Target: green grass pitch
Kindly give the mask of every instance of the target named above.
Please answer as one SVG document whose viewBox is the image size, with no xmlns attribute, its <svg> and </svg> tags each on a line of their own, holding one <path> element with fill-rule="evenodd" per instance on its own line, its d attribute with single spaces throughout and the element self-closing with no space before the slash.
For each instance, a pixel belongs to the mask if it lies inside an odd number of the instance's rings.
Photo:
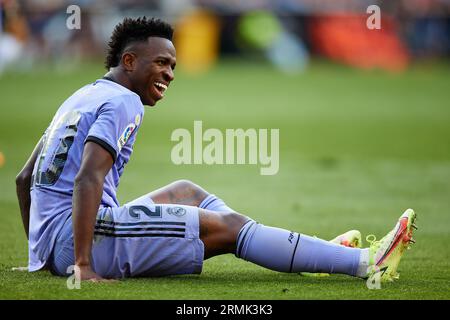
<svg viewBox="0 0 450 320">
<path fill-rule="evenodd" d="M 368 290 L 364 281 L 344 276 L 317 279 L 269 271 L 228 254 L 205 261 L 203 274 L 160 278 L 130 279 L 111 284 L 82 283 L 81 290 L 67 290 L 65 278 L 53 277 L 46 271 L 31 274 L 11 271 L 11 267 L 27 265 L 27 245 L 16 200 L 14 179 L 59 105 L 75 90 L 101 76 L 104 72 L 100 63 L 65 72 L 38 69 L 29 74 L 5 74 L 0 79 L 0 151 L 4 153 L 6 161 L 0 172 L 0 299 L 450 299 L 450 91 L 448 85 L 450 69 L 446 64 L 417 66 L 402 75 L 374 71 L 368 73 L 316 62 L 302 75 L 284 75 L 267 66 L 226 60 L 208 74 L 190 77 L 177 70 L 176 80 L 167 92 L 167 97 L 153 109 L 148 108 L 132 156 L 119 186 L 119 201 L 125 202 L 177 179 L 190 179 L 223 198 L 230 206 L 264 224 L 281 227 L 328 239 L 351 229 L 360 229 L 364 236 L 372 232 L 379 238 L 393 227 L 399 215 L 409 206 L 418 213 L 418 231 L 415 235 L 416 245 L 405 254 L 399 268 L 401 278 L 394 283 L 384 284 L 381 290 Z M 280 169 L 277 175 L 261 176 L 256 165 L 173 165 L 170 160 L 170 153 L 174 143 L 170 141 L 171 132 L 178 127 L 192 130 L 193 120 L 203 120 L 203 128 L 280 128 Z"/>
</svg>

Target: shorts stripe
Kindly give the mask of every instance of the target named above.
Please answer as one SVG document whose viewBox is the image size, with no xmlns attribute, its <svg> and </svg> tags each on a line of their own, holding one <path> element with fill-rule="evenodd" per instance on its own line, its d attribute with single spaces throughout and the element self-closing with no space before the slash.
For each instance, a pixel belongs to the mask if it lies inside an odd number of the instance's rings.
<svg viewBox="0 0 450 320">
<path fill-rule="evenodd" d="M 184 228 L 118 228 L 112 227 L 100 226 L 96 225 L 95 228 L 96 230 L 111 231 L 115 232 L 126 231 L 169 231 L 182 232 L 184 233 L 186 229 Z"/>
<path fill-rule="evenodd" d="M 117 222 L 101 220 L 96 220 L 97 224 L 103 224 L 115 226 L 130 226 L 151 225 L 169 225 L 180 226 L 184 226 L 187 224 L 184 222 L 174 222 L 158 221 L 150 222 L 146 221 L 136 222 Z"/>
<path fill-rule="evenodd" d="M 169 237 L 184 238 L 184 234 L 173 234 L 157 233 L 131 234 L 117 234 L 99 231 L 95 231 L 93 235 L 100 235 L 108 237 Z"/>
</svg>

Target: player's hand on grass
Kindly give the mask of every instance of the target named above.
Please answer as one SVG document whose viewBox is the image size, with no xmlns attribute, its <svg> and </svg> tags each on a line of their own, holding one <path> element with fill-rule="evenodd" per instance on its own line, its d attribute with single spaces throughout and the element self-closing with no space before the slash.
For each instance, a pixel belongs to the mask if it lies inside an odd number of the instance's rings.
<svg viewBox="0 0 450 320">
<path fill-rule="evenodd" d="M 80 279 L 81 281 L 102 282 L 116 282 L 116 280 L 108 279 L 103 278 L 96 273 L 92 270 L 91 266 L 87 265 L 83 265 L 81 266 L 76 266 L 75 271 L 76 278 Z"/>
</svg>

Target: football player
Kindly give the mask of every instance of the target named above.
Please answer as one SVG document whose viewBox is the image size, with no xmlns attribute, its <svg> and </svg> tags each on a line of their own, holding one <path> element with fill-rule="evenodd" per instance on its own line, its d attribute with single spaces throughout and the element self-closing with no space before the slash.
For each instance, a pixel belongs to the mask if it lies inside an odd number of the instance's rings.
<svg viewBox="0 0 450 320">
<path fill-rule="evenodd" d="M 131 156 L 136 138 L 144 116 L 144 105 L 153 106 L 164 97 L 174 77 L 176 62 L 176 51 L 172 41 L 173 29 L 169 24 L 157 19 L 125 19 L 113 31 L 106 60 L 107 72 L 104 77 L 79 89 L 62 104 L 22 170 L 16 178 L 18 197 L 25 230 L 29 239 L 29 272 L 47 268 L 55 275 L 65 276 L 69 267 L 74 265 L 78 276 L 82 280 L 100 281 L 105 279 L 141 276 L 157 276 L 200 273 L 205 259 L 221 254 L 234 253 L 237 257 L 280 272 L 338 273 L 364 278 L 377 274 L 389 281 L 397 276 L 396 270 L 402 254 L 411 241 L 415 213 L 410 208 L 402 215 L 393 230 L 379 241 L 373 241 L 369 248 L 351 247 L 346 239 L 330 242 L 296 232 L 264 225 L 230 208 L 219 198 L 190 181 L 180 180 L 123 205 L 119 204 L 116 193 L 120 178 Z"/>
</svg>

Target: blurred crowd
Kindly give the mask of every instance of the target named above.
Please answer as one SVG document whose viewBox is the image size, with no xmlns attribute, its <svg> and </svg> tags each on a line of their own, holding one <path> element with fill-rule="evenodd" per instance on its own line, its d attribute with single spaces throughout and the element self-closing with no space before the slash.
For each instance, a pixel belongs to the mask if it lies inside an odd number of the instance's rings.
<svg viewBox="0 0 450 320">
<path fill-rule="evenodd" d="M 104 55 L 108 39 L 115 25 L 125 17 L 152 16 L 163 18 L 175 26 L 175 42 L 180 65 L 188 71 L 197 72 L 207 69 L 223 56 L 231 56 L 268 61 L 286 72 L 298 72 L 306 67 L 312 56 L 317 56 L 359 68 L 370 69 L 404 70 L 416 59 L 448 59 L 450 50 L 450 0 L 244 0 L 122 0 L 116 1 L 96 0 L 0 0 L 0 71 L 10 68 L 17 70 L 27 70 L 44 61 L 62 65 L 73 64 Z M 381 8 L 380 21 L 381 29 L 369 29 L 366 23 L 369 15 L 367 8 L 372 5 L 377 5 Z M 66 22 L 75 12 L 66 9 L 73 4 L 80 8 L 80 28 L 68 29 Z"/>
</svg>

